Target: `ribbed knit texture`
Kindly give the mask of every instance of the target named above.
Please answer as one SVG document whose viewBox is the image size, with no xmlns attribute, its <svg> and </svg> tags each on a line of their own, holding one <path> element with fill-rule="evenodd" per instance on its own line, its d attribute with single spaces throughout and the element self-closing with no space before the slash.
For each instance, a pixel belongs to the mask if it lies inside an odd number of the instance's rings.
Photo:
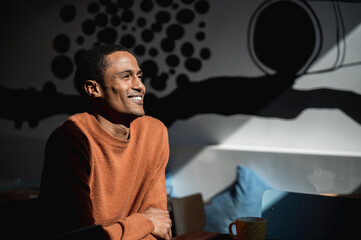
<svg viewBox="0 0 361 240">
<path fill-rule="evenodd" d="M 39 198 L 44 202 L 46 216 L 50 220 L 48 228 L 52 234 L 56 232 L 65 231 L 95 224 L 102 224 L 108 239 L 140 239 L 145 237 L 149 239 L 156 239 L 150 234 L 154 229 L 153 223 L 141 214 L 151 206 L 167 210 L 167 201 L 165 181 L 165 169 L 169 155 L 168 137 L 166 127 L 158 120 L 148 116 L 140 117 L 131 123 L 129 140 L 121 140 L 111 135 L 102 128 L 94 116 L 88 113 L 81 113 L 72 116 L 52 133 L 47 143 Z"/>
</svg>

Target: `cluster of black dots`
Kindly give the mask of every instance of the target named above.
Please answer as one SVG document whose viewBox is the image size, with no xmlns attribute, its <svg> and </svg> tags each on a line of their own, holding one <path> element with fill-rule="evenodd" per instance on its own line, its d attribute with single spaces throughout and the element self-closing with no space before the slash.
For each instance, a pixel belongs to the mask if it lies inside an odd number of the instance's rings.
<svg viewBox="0 0 361 240">
<path fill-rule="evenodd" d="M 92 18 L 83 20 L 81 28 L 83 33 L 76 38 L 76 44 L 80 46 L 84 43 L 87 36 L 96 36 L 96 40 L 93 44 L 94 46 L 104 44 L 120 44 L 138 56 L 142 56 L 145 60 L 140 65 L 144 73 L 145 80 L 150 78 L 150 85 L 157 90 L 164 90 L 167 85 L 167 81 L 170 75 L 176 74 L 176 68 L 182 64 L 187 71 L 192 72 L 198 72 L 202 67 L 202 61 L 210 58 L 211 52 L 209 48 L 203 47 L 197 50 L 194 43 L 205 41 L 206 35 L 203 30 L 207 24 L 203 21 L 197 21 L 197 17 L 206 14 L 209 10 L 210 6 L 208 0 L 142 0 L 138 1 L 132 0 L 99 0 L 91 2 L 87 5 L 87 11 Z M 53 46 L 59 55 L 54 58 L 52 62 L 52 71 L 54 75 L 60 79 L 64 79 L 68 77 L 73 73 L 74 67 L 78 59 L 84 51 L 84 49 L 78 50 L 72 58 L 66 55 L 69 51 L 71 47 L 71 38 L 65 34 L 58 34 L 53 41 Z M 60 11 L 60 17 L 62 21 L 68 23 L 73 21 L 77 15 L 77 8 L 73 5 L 69 4 L 62 7 Z M 166 54 L 165 63 L 169 67 L 168 71 L 160 72 L 157 62 L 152 60 L 161 52 Z M 184 39 L 186 28 L 191 24 L 196 24 L 197 31 L 192 38 Z M 151 44 L 158 33 L 162 33 L 163 38 L 157 44 Z M 137 6 L 142 13 L 141 16 L 136 16 L 134 10 Z M 154 13 L 152 19 L 147 18 L 147 13 Z M 184 78 L 185 73 L 178 74 L 178 78 Z M 139 33 L 140 38 L 135 37 L 135 32 Z M 177 46 L 180 51 L 175 51 Z"/>
</svg>

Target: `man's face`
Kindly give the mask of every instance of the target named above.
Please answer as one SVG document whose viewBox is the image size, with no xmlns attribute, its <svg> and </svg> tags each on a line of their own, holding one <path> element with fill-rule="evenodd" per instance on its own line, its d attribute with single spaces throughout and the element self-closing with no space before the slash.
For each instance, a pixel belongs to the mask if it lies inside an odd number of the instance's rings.
<svg viewBox="0 0 361 240">
<path fill-rule="evenodd" d="M 103 98 L 110 110 L 109 114 L 116 113 L 114 114 L 124 116 L 133 117 L 137 117 L 145 115 L 143 104 L 145 91 L 145 87 L 142 81 L 142 72 L 138 65 L 137 61 L 133 55 L 125 51 L 119 51 L 106 56 L 109 63 L 104 72 L 104 82 L 102 89 Z"/>
</svg>

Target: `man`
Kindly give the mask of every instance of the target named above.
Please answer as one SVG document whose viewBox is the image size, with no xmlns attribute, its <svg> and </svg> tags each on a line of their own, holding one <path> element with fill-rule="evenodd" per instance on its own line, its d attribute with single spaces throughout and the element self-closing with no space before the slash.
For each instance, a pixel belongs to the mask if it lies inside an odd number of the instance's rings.
<svg viewBox="0 0 361 240">
<path fill-rule="evenodd" d="M 44 164 L 39 197 L 44 206 L 45 219 L 48 236 L 92 225 L 101 225 L 106 239 L 171 239 L 171 222 L 167 207 L 167 201 L 165 181 L 165 169 L 169 155 L 168 137 L 166 128 L 159 120 L 145 115 L 143 104 L 145 89 L 142 79 L 142 72 L 134 56 L 119 46 L 105 45 L 88 50 L 77 64 L 76 80 L 83 89 L 83 93 L 90 98 L 91 107 L 89 111 L 71 116 L 50 135 L 46 146 Z"/>
</svg>

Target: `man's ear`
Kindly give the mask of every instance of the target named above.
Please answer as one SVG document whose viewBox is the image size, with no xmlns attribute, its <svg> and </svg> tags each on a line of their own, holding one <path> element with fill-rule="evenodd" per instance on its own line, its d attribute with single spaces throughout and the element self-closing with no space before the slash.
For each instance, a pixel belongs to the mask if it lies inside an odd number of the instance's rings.
<svg viewBox="0 0 361 240">
<path fill-rule="evenodd" d="M 92 97 L 100 97 L 101 95 L 101 90 L 99 84 L 99 83 L 94 80 L 86 80 L 84 84 L 84 88 L 87 94 Z"/>
</svg>

